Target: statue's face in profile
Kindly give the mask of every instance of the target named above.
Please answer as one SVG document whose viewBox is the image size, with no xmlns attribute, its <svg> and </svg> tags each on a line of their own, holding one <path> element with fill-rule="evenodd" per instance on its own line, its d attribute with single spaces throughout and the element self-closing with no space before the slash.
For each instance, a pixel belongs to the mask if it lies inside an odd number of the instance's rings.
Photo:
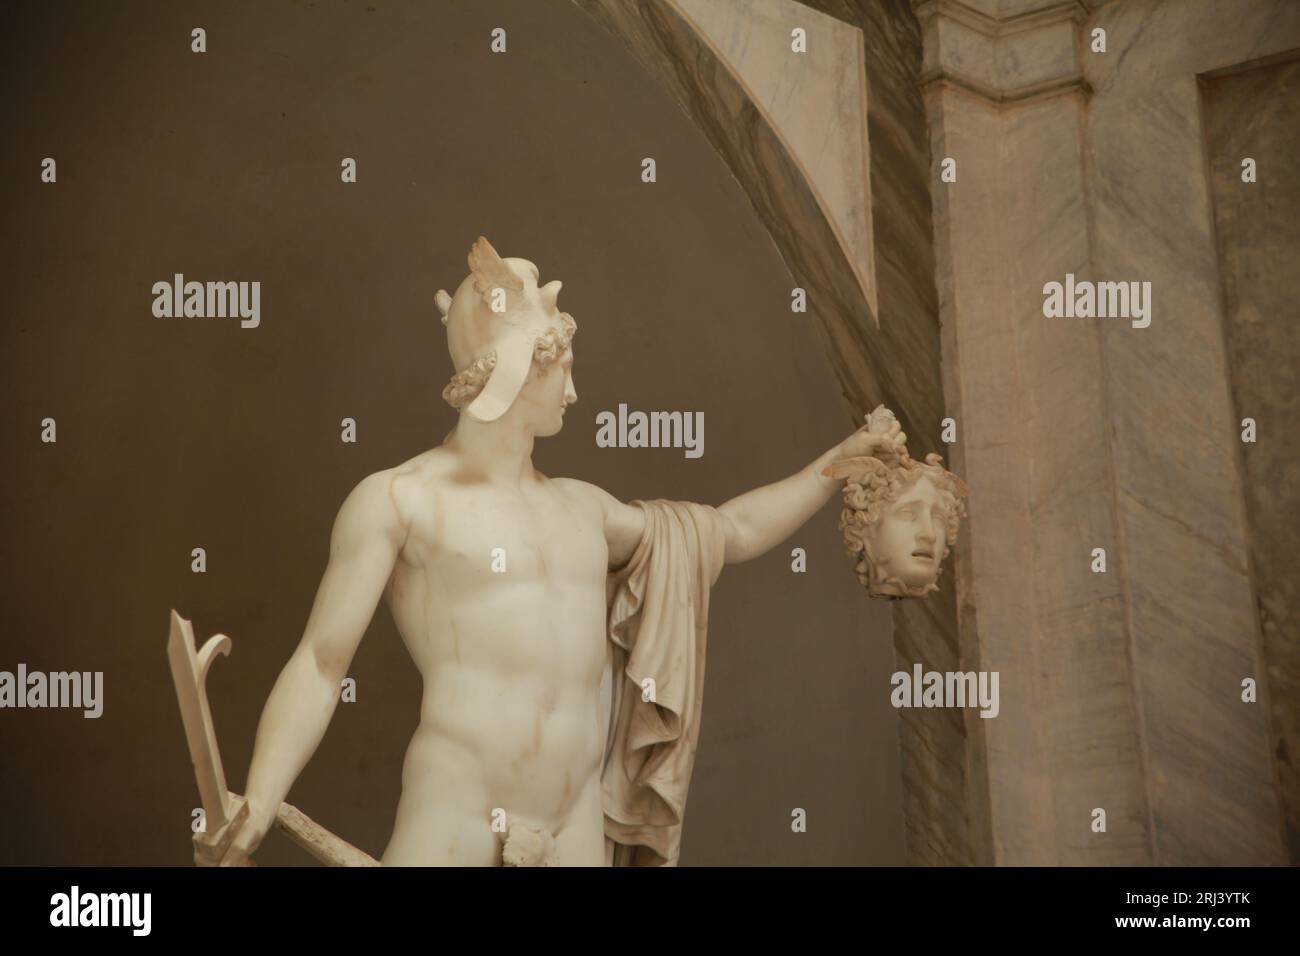
<svg viewBox="0 0 1300 956">
<path fill-rule="evenodd" d="M 883 514 L 868 536 L 869 556 L 875 580 L 896 578 L 909 589 L 923 589 L 935 582 L 947 547 L 945 506 L 937 488 L 928 476 L 922 476 L 884 509 Z"/>
<path fill-rule="evenodd" d="M 535 361 L 526 380 L 508 414 L 520 423 L 527 432 L 538 437 L 549 437 L 562 430 L 566 407 L 578 400 L 573 377 L 574 354 L 572 348 L 567 348 L 558 360 L 542 366 Z"/>
</svg>

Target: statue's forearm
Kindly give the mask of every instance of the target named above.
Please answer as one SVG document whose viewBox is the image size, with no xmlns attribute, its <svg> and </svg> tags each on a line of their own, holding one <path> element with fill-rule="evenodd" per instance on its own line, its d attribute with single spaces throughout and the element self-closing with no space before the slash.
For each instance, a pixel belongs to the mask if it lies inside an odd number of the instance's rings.
<svg viewBox="0 0 1300 956">
<path fill-rule="evenodd" d="M 339 684 L 320 672 L 312 653 L 300 649 L 290 658 L 271 692 L 259 723 L 247 788 L 247 796 L 261 812 L 273 816 L 299 774 L 319 745 L 339 700 Z"/>
<path fill-rule="evenodd" d="M 718 509 L 726 520 L 727 534 L 725 562 L 735 563 L 758 557 L 788 538 L 828 501 L 840 485 L 837 480 L 822 475 L 820 471 L 841 455 L 838 444 L 798 472 L 780 481 L 757 488 L 729 500 Z"/>
</svg>

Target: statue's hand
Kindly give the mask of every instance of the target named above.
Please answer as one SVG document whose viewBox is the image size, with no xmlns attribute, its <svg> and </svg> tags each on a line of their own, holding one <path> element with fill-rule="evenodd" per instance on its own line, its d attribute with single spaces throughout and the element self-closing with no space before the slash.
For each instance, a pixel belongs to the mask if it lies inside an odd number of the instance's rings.
<svg viewBox="0 0 1300 956">
<path fill-rule="evenodd" d="M 878 457 L 881 452 L 896 454 L 898 448 L 906 444 L 906 435 L 902 433 L 901 426 L 897 421 L 893 421 L 885 432 L 872 431 L 870 424 L 864 426 L 840 443 L 836 448 L 832 456 L 833 462 L 866 457 Z M 823 474 L 831 476 L 833 468 L 823 469 Z"/>
<path fill-rule="evenodd" d="M 213 834 L 197 833 L 193 835 L 195 866 L 233 866 L 254 865 L 249 858 L 261 843 L 274 820 L 274 813 L 268 814 L 258 801 L 231 794 L 230 808 L 231 817 L 226 824 Z"/>
<path fill-rule="evenodd" d="M 907 437 L 901 430 L 901 426 L 891 411 L 881 405 L 866 417 L 866 424 L 843 441 L 830 452 L 830 465 L 821 469 L 822 476 L 838 479 L 858 480 L 873 470 L 878 464 L 870 459 L 895 458 L 905 449 Z"/>
<path fill-rule="evenodd" d="M 837 448 L 836 459 L 871 456 L 876 458 L 878 451 L 894 452 L 898 446 L 906 445 L 906 436 L 902 433 L 900 423 L 894 422 L 887 433 L 871 432 L 868 426 L 864 426 L 844 440 Z"/>
<path fill-rule="evenodd" d="M 892 411 L 881 403 L 870 413 L 866 417 L 868 428 L 872 431 L 880 433 L 889 433 L 892 427 L 896 430 L 899 426 L 896 417 Z"/>
</svg>

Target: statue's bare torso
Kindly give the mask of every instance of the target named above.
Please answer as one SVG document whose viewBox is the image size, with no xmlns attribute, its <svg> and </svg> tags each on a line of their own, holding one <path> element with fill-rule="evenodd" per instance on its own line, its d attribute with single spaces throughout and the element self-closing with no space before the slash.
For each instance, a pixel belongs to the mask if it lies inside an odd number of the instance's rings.
<svg viewBox="0 0 1300 956">
<path fill-rule="evenodd" d="M 423 682 L 420 722 L 406 753 L 396 825 L 382 862 L 399 865 L 466 865 L 500 863 L 502 844 L 492 820 L 539 825 L 555 836 L 557 860 L 566 865 L 601 865 L 605 858 L 599 772 L 607 733 L 599 688 L 606 659 L 606 578 L 609 557 L 600 502 L 582 482 L 540 476 L 518 488 L 489 484 L 466 471 L 452 452 L 436 447 L 385 474 L 406 533 L 384 595 Z"/>
</svg>

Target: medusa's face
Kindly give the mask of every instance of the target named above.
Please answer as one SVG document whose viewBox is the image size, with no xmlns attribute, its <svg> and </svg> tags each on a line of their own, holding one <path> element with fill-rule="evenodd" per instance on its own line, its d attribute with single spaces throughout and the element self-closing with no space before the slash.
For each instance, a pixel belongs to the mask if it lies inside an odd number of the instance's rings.
<svg viewBox="0 0 1300 956">
<path fill-rule="evenodd" d="M 924 588 L 936 581 L 947 546 L 946 505 L 938 489 L 928 475 L 923 475 L 901 494 L 898 499 L 885 507 L 879 520 L 869 533 L 870 559 L 880 575 L 897 578 L 909 588 Z"/>
</svg>

